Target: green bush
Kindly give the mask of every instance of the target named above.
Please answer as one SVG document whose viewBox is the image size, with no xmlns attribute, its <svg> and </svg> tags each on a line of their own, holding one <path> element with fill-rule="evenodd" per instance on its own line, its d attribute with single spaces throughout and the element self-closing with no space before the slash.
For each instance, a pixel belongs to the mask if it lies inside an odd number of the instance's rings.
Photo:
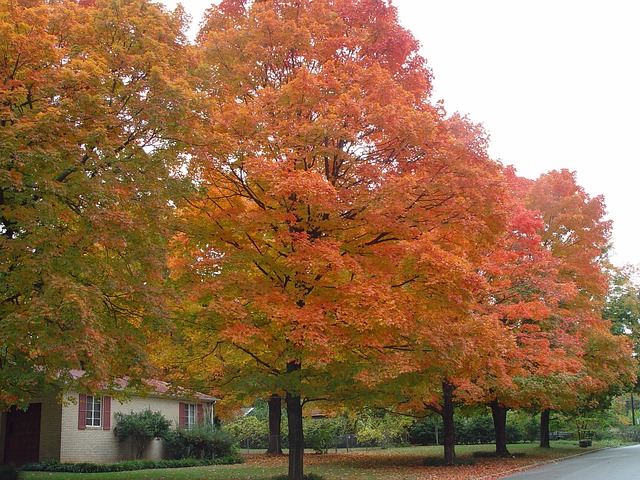
<svg viewBox="0 0 640 480">
<path fill-rule="evenodd" d="M 367 409 L 357 415 L 355 422 L 355 431 L 357 438 L 358 446 L 375 447 L 403 446 L 407 444 L 412 421 L 407 417 L 392 414 L 382 409 Z"/>
<path fill-rule="evenodd" d="M 153 412 L 149 409 L 142 412 L 132 412 L 128 414 L 116 413 L 115 417 L 117 421 L 117 425 L 114 429 L 114 433 L 118 439 L 123 440 L 128 438 L 132 438 L 136 449 L 136 459 L 142 458 L 145 446 L 151 439 L 158 438 L 164 438 L 169 431 L 171 424 L 160 412 Z"/>
<path fill-rule="evenodd" d="M 229 433 L 235 440 L 236 444 L 243 447 L 247 447 L 247 438 L 251 448 L 267 448 L 268 444 L 268 421 L 265 419 L 261 420 L 255 416 L 249 415 L 238 419 L 224 426 L 222 430 Z"/>
<path fill-rule="evenodd" d="M 319 419 L 305 419 L 303 423 L 305 446 L 313 449 L 317 453 L 327 453 L 329 448 L 336 444 L 336 437 L 341 434 L 342 425 L 339 419 L 325 418 Z"/>
<path fill-rule="evenodd" d="M 463 417 L 455 417 L 454 422 L 456 444 L 487 444 L 495 442 L 495 435 L 492 417 L 488 415 L 474 415 Z M 412 425 L 410 432 L 410 439 L 412 443 L 428 445 L 442 442 L 442 420 L 438 417 L 429 417 Z M 509 417 L 506 434 L 508 443 L 516 443 L 526 440 L 530 441 L 536 439 L 538 424 L 532 417 L 524 416 L 520 417 Z M 436 428 L 440 436 L 436 439 Z"/>
<path fill-rule="evenodd" d="M 210 459 L 229 456 L 236 453 L 235 445 L 235 439 L 226 431 L 220 429 L 213 425 L 208 424 L 191 429 L 180 429 L 171 432 L 165 436 L 165 440 L 172 457 L 177 458 L 195 458 Z"/>
<path fill-rule="evenodd" d="M 332 447 L 342 448 L 358 446 L 398 446 L 407 444 L 409 428 L 411 420 L 406 417 L 391 414 L 381 409 L 366 409 L 354 417 L 346 415 L 329 418 L 304 418 L 303 423 L 306 448 L 312 448 L 317 452 L 325 452 Z M 223 430 L 229 432 L 236 440 L 238 446 L 242 448 L 254 448 L 259 449 L 268 447 L 268 414 L 263 409 L 257 412 L 238 419 L 223 426 Z M 281 444 L 284 449 L 288 448 L 287 423 L 286 414 L 282 419 L 282 429 Z"/>
<path fill-rule="evenodd" d="M 517 425 L 511 423 L 507 423 L 506 428 L 506 437 L 507 443 L 513 444 L 522 442 L 525 438 L 525 432 Z"/>
<path fill-rule="evenodd" d="M 425 417 L 422 421 L 416 422 L 409 428 L 409 439 L 411 444 L 430 445 L 434 445 L 437 443 L 441 443 L 442 425 L 441 417 Z M 436 428 L 439 433 L 440 438 L 436 438 Z"/>
<path fill-rule="evenodd" d="M 626 430 L 625 436 L 624 438 L 629 441 L 638 442 L 640 442 L 640 426 L 638 425 L 630 425 Z"/>
<path fill-rule="evenodd" d="M 529 442 L 534 442 L 539 438 L 540 430 L 540 419 L 539 415 L 533 415 L 529 413 L 516 411 L 509 411 L 507 418 L 507 441 L 510 443 L 516 443 L 524 441 Z"/>
<path fill-rule="evenodd" d="M 0 480 L 19 480 L 23 477 L 20 469 L 13 465 L 0 465 Z"/>
<path fill-rule="evenodd" d="M 23 471 L 36 471 L 70 473 L 101 473 L 129 471 L 147 469 L 181 468 L 214 465 L 231 464 L 243 463 L 243 458 L 239 455 L 233 454 L 226 457 L 218 457 L 214 459 L 195 459 L 191 458 L 187 459 L 171 460 L 134 460 L 110 464 L 76 463 L 63 463 L 56 461 L 46 461 L 38 463 L 34 463 L 23 466 Z M 0 479 L 4 480 L 4 477 L 0 477 Z"/>
</svg>

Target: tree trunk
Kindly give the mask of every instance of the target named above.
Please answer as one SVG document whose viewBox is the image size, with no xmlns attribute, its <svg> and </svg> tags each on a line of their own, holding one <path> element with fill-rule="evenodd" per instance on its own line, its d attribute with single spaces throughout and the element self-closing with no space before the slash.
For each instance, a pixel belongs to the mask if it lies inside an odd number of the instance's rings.
<svg viewBox="0 0 640 480">
<path fill-rule="evenodd" d="M 281 445 L 281 429 L 282 407 L 282 400 L 280 396 L 276 394 L 272 394 L 268 401 L 269 413 L 269 441 L 267 454 L 280 455 L 283 453 Z"/>
<path fill-rule="evenodd" d="M 546 409 L 541 412 L 540 427 L 540 448 L 550 448 L 550 409 Z"/>
<path fill-rule="evenodd" d="M 510 454 L 507 448 L 506 429 L 507 407 L 500 405 L 498 401 L 495 400 L 490 403 L 495 431 L 496 453 L 499 456 L 508 456 Z"/>
<path fill-rule="evenodd" d="M 444 379 L 442 383 L 443 395 L 443 406 L 441 412 L 440 411 L 443 421 L 443 434 L 444 456 L 445 463 L 448 465 L 454 465 L 456 457 L 455 452 L 455 438 L 454 415 L 454 404 L 453 400 L 454 386 Z"/>
<path fill-rule="evenodd" d="M 144 451 L 145 443 L 147 439 L 145 438 L 139 438 L 139 437 L 134 440 L 136 448 L 136 452 L 135 456 L 136 460 L 142 459 Z"/>
<path fill-rule="evenodd" d="M 289 455 L 288 480 L 303 480 L 303 466 L 304 438 L 302 416 L 302 404 L 300 395 L 287 392 L 285 399 L 287 408 L 288 426 Z M 288 363 L 287 368 L 288 373 L 292 373 L 301 368 L 300 363 L 293 361 Z"/>
</svg>

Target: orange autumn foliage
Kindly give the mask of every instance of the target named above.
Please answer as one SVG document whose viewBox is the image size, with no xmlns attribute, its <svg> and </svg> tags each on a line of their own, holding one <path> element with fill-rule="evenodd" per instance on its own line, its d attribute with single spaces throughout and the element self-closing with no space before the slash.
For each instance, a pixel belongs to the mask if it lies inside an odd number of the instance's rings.
<svg viewBox="0 0 640 480">
<path fill-rule="evenodd" d="M 175 140 L 188 93 L 181 78 L 185 70 L 184 19 L 144 0 L 78 2 L 8 1 L 0 6 L 0 246 L 0 408 L 27 401 L 49 384 L 94 390 L 128 374 L 132 378 L 146 376 L 150 363 L 145 347 L 168 315 L 167 292 L 164 288 L 167 223 L 172 214 L 167 202 L 179 192 L 172 172 L 179 167 Z M 80 380 L 67 373 L 73 369 L 87 372 Z"/>
<path fill-rule="evenodd" d="M 486 157 L 483 133 L 461 116 L 446 119 L 440 105 L 430 103 L 430 74 L 412 36 L 398 25 L 395 9 L 380 0 L 338 2 L 254 2 L 224 1 L 210 10 L 198 40 L 202 55 L 197 87 L 202 94 L 201 115 L 204 121 L 189 169 L 201 188 L 201 197 L 181 212 L 191 228 L 176 240 L 176 277 L 188 283 L 194 308 L 191 327 L 206 346 L 206 337 L 213 334 L 218 342 L 213 357 L 226 366 L 221 374 L 229 391 L 259 394 L 274 392 L 301 399 L 336 395 L 366 376 L 372 357 L 383 358 L 406 342 L 405 337 L 431 323 L 433 329 L 446 328 L 439 314 L 422 318 L 410 310 L 404 289 L 424 288 L 423 311 L 447 308 L 462 311 L 477 276 L 473 270 L 481 245 L 492 241 L 502 226 L 500 168 Z"/>
</svg>

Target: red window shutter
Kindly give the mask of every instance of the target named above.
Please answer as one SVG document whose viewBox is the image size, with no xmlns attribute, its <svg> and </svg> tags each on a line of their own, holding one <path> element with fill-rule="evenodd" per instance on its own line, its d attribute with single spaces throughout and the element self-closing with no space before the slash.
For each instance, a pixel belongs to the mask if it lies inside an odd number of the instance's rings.
<svg viewBox="0 0 640 480">
<path fill-rule="evenodd" d="M 79 394 L 78 407 L 78 429 L 82 430 L 86 429 L 86 394 Z"/>
<path fill-rule="evenodd" d="M 179 404 L 179 427 L 181 428 L 185 428 L 186 423 L 185 418 L 186 413 L 185 410 L 185 404 L 181 402 Z"/>
<path fill-rule="evenodd" d="M 104 396 L 102 399 L 102 420 L 103 430 L 110 430 L 111 412 L 111 396 Z"/>
<path fill-rule="evenodd" d="M 203 425 L 204 423 L 204 411 L 203 404 L 197 404 L 197 419 L 198 425 Z"/>
</svg>

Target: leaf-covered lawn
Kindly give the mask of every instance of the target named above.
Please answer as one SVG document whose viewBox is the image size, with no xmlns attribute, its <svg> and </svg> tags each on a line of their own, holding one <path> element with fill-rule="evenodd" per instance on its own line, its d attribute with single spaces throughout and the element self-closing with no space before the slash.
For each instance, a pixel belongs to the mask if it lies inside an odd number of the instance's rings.
<svg viewBox="0 0 640 480">
<path fill-rule="evenodd" d="M 490 452 L 494 447 L 490 445 L 468 446 L 457 447 L 458 458 L 465 463 L 473 462 L 475 464 L 450 467 L 424 467 L 425 458 L 436 459 L 442 455 L 442 447 L 417 447 L 381 450 L 341 452 L 322 455 L 310 453 L 305 456 L 305 471 L 323 476 L 327 480 L 444 480 L 495 479 L 513 470 L 557 458 L 583 453 L 589 450 L 567 443 L 548 450 L 538 448 L 534 445 L 512 445 L 509 449 L 515 455 L 510 458 L 473 458 L 473 452 Z M 142 480 L 189 479 L 212 480 L 270 480 L 273 476 L 287 473 L 287 456 L 275 457 L 262 454 L 247 454 L 245 464 L 237 465 L 123 472 L 103 474 L 79 474 L 36 472 L 26 472 L 24 480 L 60 480 L 64 479 L 101 480 L 122 479 Z"/>
</svg>

